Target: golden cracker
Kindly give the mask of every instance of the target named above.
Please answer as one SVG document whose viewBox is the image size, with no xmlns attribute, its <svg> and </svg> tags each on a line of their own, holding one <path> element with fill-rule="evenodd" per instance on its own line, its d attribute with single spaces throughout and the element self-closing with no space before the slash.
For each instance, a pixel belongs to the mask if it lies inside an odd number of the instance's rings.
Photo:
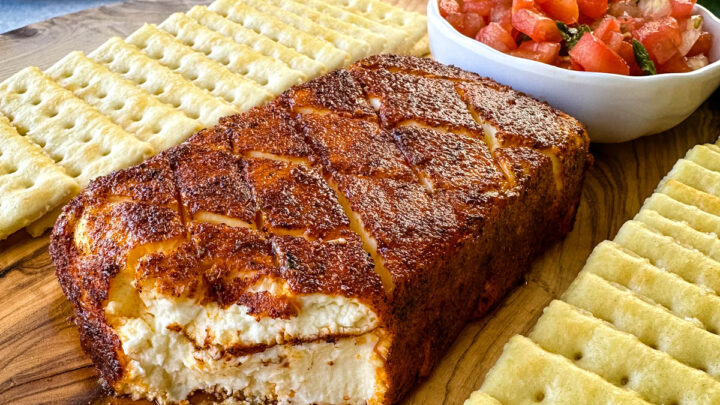
<svg viewBox="0 0 720 405">
<path fill-rule="evenodd" d="M 66 174 L 64 169 L 58 165 L 43 152 L 42 148 L 32 142 L 26 137 L 21 136 L 5 117 L 0 115 L 0 197 L 0 240 L 21 229 L 53 209 L 65 203 L 80 190 L 79 186 L 76 181 Z"/>
<path fill-rule="evenodd" d="M 125 42 L 121 38 L 113 37 L 88 55 L 91 59 L 113 71 L 135 84 L 162 102 L 170 105 L 183 112 L 192 119 L 199 121 L 203 126 L 208 127 L 215 125 L 221 117 L 238 113 L 240 109 L 220 98 L 213 96 L 205 90 L 198 88 L 178 74 L 145 55 L 138 48 Z"/>
<path fill-rule="evenodd" d="M 716 234 L 709 234 L 698 231 L 692 228 L 685 222 L 674 221 L 667 218 L 655 211 L 647 209 L 643 209 L 635 216 L 634 220 L 644 223 L 663 234 L 671 237 L 678 242 L 688 247 L 696 249 L 715 260 L 720 260 L 720 240 Z"/>
<path fill-rule="evenodd" d="M 279 94 L 291 87 L 304 81 L 307 77 L 302 73 L 292 69 L 282 62 L 259 53 L 247 46 L 238 43 L 227 37 L 201 25 L 191 18 L 181 13 L 175 13 L 158 26 L 165 30 L 196 51 L 204 53 L 207 57 L 221 64 L 231 71 L 257 83 L 275 95 Z"/>
<path fill-rule="evenodd" d="M 677 222 L 683 222 L 697 231 L 705 233 L 720 234 L 720 217 L 706 212 L 695 206 L 686 204 L 676 200 L 662 193 L 655 193 L 645 201 L 642 209 L 652 210 L 659 213 L 664 217 Z"/>
<path fill-rule="evenodd" d="M 570 304 L 590 312 L 596 317 L 612 323 L 615 328 L 635 336 L 646 345 L 666 353 L 682 363 L 696 369 L 706 372 L 716 378 L 720 377 L 720 336 L 706 331 L 696 320 L 680 318 L 658 305 L 633 293 L 617 284 L 613 284 L 594 274 L 586 272 L 581 273 L 564 295 L 563 300 Z"/>
<path fill-rule="evenodd" d="M 649 259 L 653 265 L 666 271 L 676 274 L 688 282 L 704 287 L 716 294 L 720 293 L 720 263 L 714 260 L 693 248 L 680 245 L 672 238 L 662 234 L 643 223 L 631 220 L 626 222 L 617 233 L 614 242 L 642 257 Z"/>
<path fill-rule="evenodd" d="M 605 381 L 598 376 L 574 365 L 567 359 L 559 355 L 547 352 L 527 338 L 517 335 L 509 340 L 497 362 L 488 373 L 481 390 L 504 404 L 521 405 L 529 405 L 544 401 L 557 405 L 593 405 L 648 404 L 635 393 L 621 389 Z"/>
<path fill-rule="evenodd" d="M 12 118 L 12 124 L 31 140 L 42 147 L 46 153 L 83 187 L 92 179 L 118 169 L 124 168 L 140 162 L 155 152 L 150 144 L 140 141 L 116 125 L 112 121 L 56 83 L 48 76 L 35 67 L 29 67 L 15 74 L 0 85 L 0 112 Z"/>
<path fill-rule="evenodd" d="M 702 191 L 720 198 L 720 173 L 708 169 L 692 161 L 685 159 L 680 159 L 658 187 L 662 187 L 666 181 L 673 179 Z"/>
<path fill-rule="evenodd" d="M 706 329 L 715 331 L 720 330 L 720 297 L 707 289 L 685 281 L 680 276 L 653 266 L 648 260 L 636 255 L 613 242 L 605 241 L 598 245 L 588 259 L 583 271 L 593 273 L 611 282 L 621 285 L 637 294 L 651 299 L 679 316 L 686 318 L 694 318 L 701 322 Z"/>
<path fill-rule="evenodd" d="M 708 213 L 716 216 L 720 216 L 720 197 L 714 196 L 672 179 L 668 179 L 658 188 L 657 192 L 662 193 L 676 200 L 688 205 L 694 206 Z"/>
<path fill-rule="evenodd" d="M 661 404 L 682 403 L 695 405 L 720 403 L 720 383 L 704 372 L 689 367 L 677 361 L 667 354 L 653 349 L 640 342 L 635 336 L 617 330 L 609 324 L 594 317 L 588 313 L 556 299 L 548 305 L 529 336 L 529 338 L 551 353 L 559 354 L 573 361 L 576 366 L 593 373 L 619 387 L 631 390 L 639 394 L 642 398 L 651 403 Z"/>
<path fill-rule="evenodd" d="M 328 71 L 343 67 L 350 62 L 350 55 L 346 52 L 337 48 L 327 41 L 312 36 L 284 23 L 279 19 L 262 13 L 257 10 L 242 3 L 237 3 L 233 0 L 217 0 L 210 5 L 209 9 L 237 23 L 284 45 L 293 48 L 297 51 L 323 64 Z"/>
<path fill-rule="evenodd" d="M 304 0 L 303 4 L 323 14 L 347 23 L 366 29 L 379 35 L 385 38 L 386 44 L 383 51 L 406 54 L 410 48 L 411 44 L 408 44 L 407 34 L 403 30 L 387 25 L 379 23 L 354 12 L 329 4 L 322 0 Z"/>
<path fill-rule="evenodd" d="M 720 172 L 720 152 L 716 145 L 708 144 L 710 145 L 697 145 L 689 151 L 685 157 L 685 159 L 692 161 L 708 169 L 716 172 Z"/>
<path fill-rule="evenodd" d="M 374 21 L 401 29 L 406 33 L 406 45 L 409 49 L 423 37 L 427 32 L 427 17 L 418 13 L 407 11 L 401 8 L 393 6 L 380 0 L 326 0 L 331 4 L 356 12 Z"/>
<path fill-rule="evenodd" d="M 181 75 L 196 86 L 206 90 L 211 94 L 224 100 L 238 107 L 243 112 L 273 98 L 272 94 L 256 83 L 232 72 L 217 62 L 185 45 L 168 33 L 150 24 L 146 24 L 125 39 L 129 43 L 135 45 L 151 58 Z"/>
<path fill-rule="evenodd" d="M 166 104 L 162 103 L 134 84 L 88 58 L 79 51 L 70 53 L 51 67 L 46 72 L 58 83 L 111 119 L 117 124 L 143 141 L 150 143 L 157 152 L 179 144 L 192 134 L 201 128 L 201 124 Z"/>
<path fill-rule="evenodd" d="M 354 38 L 361 39 L 369 44 L 369 54 L 376 54 L 392 50 L 385 47 L 389 42 L 382 36 L 363 27 L 349 23 L 311 8 L 300 2 L 293 0 L 265 0 L 265 2 L 281 8 L 287 12 L 309 19 L 320 25 Z"/>
<path fill-rule="evenodd" d="M 327 68 L 323 64 L 312 59 L 307 56 L 296 51 L 294 48 L 286 46 L 254 31 L 241 25 L 227 19 L 216 13 L 209 10 L 204 6 L 195 6 L 186 14 L 191 18 L 195 19 L 198 23 L 232 39 L 237 43 L 245 45 L 260 53 L 283 62 L 293 69 L 303 73 L 310 79 L 327 72 Z"/>
<path fill-rule="evenodd" d="M 323 39 L 337 48 L 346 52 L 350 55 L 350 62 L 354 62 L 370 55 L 370 45 L 366 41 L 352 37 L 319 24 L 306 17 L 300 16 L 292 12 L 288 12 L 263 0 L 243 0 L 243 3 L 269 16 L 273 16 L 286 24 L 311 35 Z"/>
</svg>

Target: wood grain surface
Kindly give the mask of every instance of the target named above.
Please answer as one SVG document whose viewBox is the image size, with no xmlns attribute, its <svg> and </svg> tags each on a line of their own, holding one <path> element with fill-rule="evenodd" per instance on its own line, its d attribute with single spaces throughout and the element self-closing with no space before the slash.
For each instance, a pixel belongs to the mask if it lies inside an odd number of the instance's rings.
<svg viewBox="0 0 720 405">
<path fill-rule="evenodd" d="M 596 162 L 588 172 L 574 229 L 565 240 L 549 250 L 535 262 L 525 285 L 518 287 L 484 318 L 468 325 L 430 377 L 407 397 L 403 404 L 461 404 L 471 392 L 479 387 L 487 370 L 493 365 L 508 338 L 514 334 L 527 332 L 548 302 L 562 293 L 580 270 L 592 248 L 600 241 L 612 237 L 624 221 L 632 217 L 675 161 L 695 144 L 714 141 L 720 136 L 720 92 L 716 94 L 681 125 L 665 133 L 622 144 L 591 146 Z M 99 390 L 95 372 L 87 356 L 81 351 L 76 330 L 67 320 L 72 309 L 61 293 L 47 249 L 48 236 L 33 240 L 21 232 L 0 243 L 0 404 L 21 404 L 131 403 L 127 399 L 105 398 Z M 94 9 L 32 25 L 0 36 L 0 81 L 29 64 L 45 68 L 73 49 L 89 51 L 113 35 L 125 36 L 145 22 L 160 22 L 171 12 L 189 9 L 191 5 L 207 3 L 187 0 L 162 0 L 158 1 L 136 1 Z M 403 0 L 394 2 L 408 9 L 424 12 L 426 0 Z"/>
</svg>

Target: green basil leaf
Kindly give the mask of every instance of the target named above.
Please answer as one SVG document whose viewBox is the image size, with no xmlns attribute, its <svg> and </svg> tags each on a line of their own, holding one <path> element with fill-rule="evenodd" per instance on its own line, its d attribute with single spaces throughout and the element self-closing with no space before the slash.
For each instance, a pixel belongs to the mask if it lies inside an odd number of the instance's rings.
<svg viewBox="0 0 720 405">
<path fill-rule="evenodd" d="M 641 69 L 645 75 L 653 75 L 657 74 L 656 68 L 647 51 L 643 44 L 634 38 L 632 43 L 635 59 Z"/>
<path fill-rule="evenodd" d="M 559 30 L 568 50 L 572 49 L 584 34 L 591 31 L 590 27 L 584 24 L 577 27 L 569 27 L 565 24 L 558 21 L 556 24 Z"/>
</svg>

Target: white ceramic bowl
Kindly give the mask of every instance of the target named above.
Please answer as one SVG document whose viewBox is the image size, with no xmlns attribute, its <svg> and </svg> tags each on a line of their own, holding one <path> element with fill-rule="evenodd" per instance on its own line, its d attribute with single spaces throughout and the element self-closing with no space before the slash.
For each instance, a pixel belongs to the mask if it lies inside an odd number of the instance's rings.
<svg viewBox="0 0 720 405">
<path fill-rule="evenodd" d="M 720 84 L 720 20 L 702 6 L 696 5 L 693 13 L 702 15 L 704 19 L 704 28 L 714 36 L 713 47 L 709 56 L 710 64 L 693 72 L 634 77 L 602 73 L 573 71 L 534 61 L 508 55 L 459 33 L 440 15 L 437 0 L 429 0 L 427 9 L 430 46 L 434 58 L 443 63 L 454 65 L 490 78 L 545 101 L 575 117 L 587 125 L 591 140 L 597 142 L 621 142 L 664 131 L 680 123 L 701 105 Z"/>
</svg>

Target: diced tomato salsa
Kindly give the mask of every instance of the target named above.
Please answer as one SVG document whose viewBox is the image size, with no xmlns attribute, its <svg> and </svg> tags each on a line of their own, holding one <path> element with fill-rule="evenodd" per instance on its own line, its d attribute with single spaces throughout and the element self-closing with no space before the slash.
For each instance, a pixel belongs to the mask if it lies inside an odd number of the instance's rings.
<svg viewBox="0 0 720 405">
<path fill-rule="evenodd" d="M 703 29 L 702 16 L 691 14 L 696 0 L 438 0 L 441 15 L 461 33 L 502 52 L 568 69 L 629 75 L 688 72 L 707 65 L 709 52 L 713 45 L 713 36 Z"/>
</svg>

